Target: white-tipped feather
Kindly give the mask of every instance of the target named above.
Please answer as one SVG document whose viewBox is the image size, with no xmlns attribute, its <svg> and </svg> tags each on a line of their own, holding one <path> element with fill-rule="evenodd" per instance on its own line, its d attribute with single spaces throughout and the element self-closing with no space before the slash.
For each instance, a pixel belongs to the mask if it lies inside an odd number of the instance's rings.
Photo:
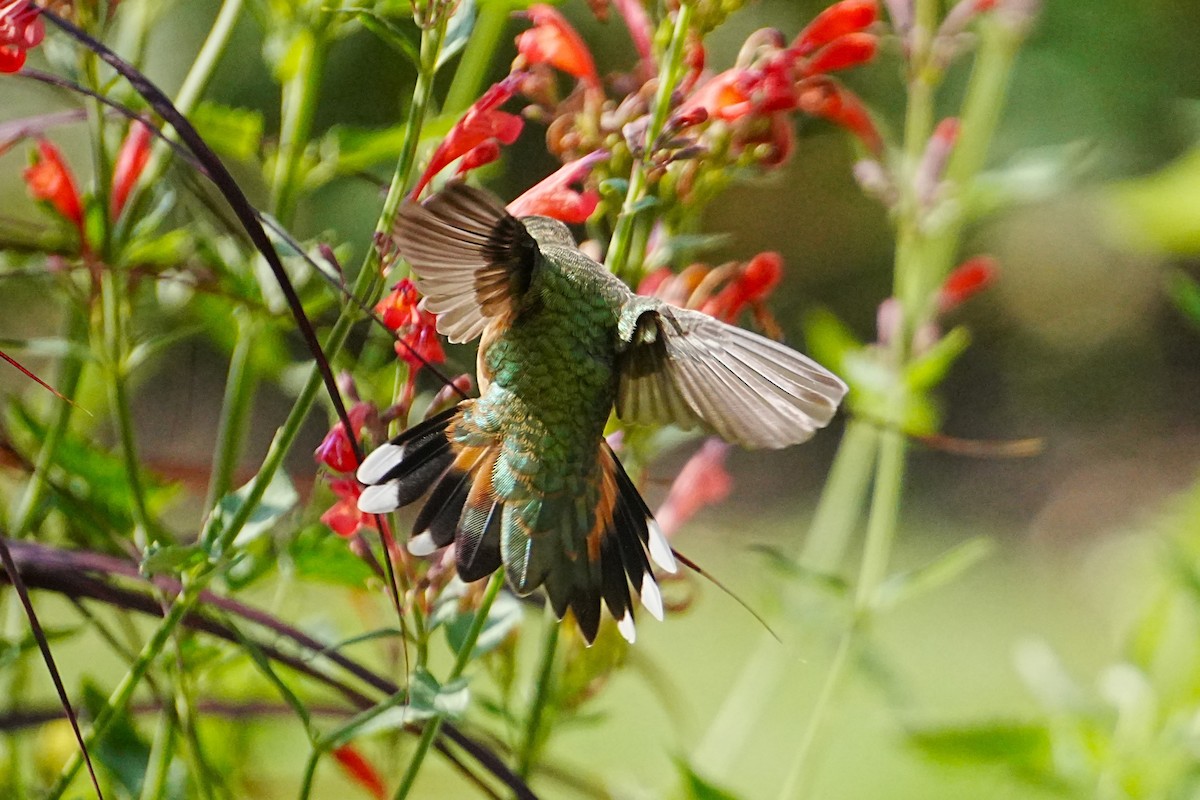
<svg viewBox="0 0 1200 800">
<path fill-rule="evenodd" d="M 653 519 L 648 519 L 647 524 L 649 535 L 649 553 L 654 562 L 661 568 L 669 573 L 676 573 L 678 569 L 677 563 L 668 541 L 658 525 Z"/>
<path fill-rule="evenodd" d="M 385 443 L 369 453 L 357 470 L 356 476 L 359 482 L 365 484 L 375 484 L 382 480 L 386 474 L 398 464 L 403 456 L 404 446 Z"/>
<path fill-rule="evenodd" d="M 622 618 L 617 621 L 617 626 L 620 633 L 625 640 L 630 644 L 634 644 L 636 640 L 636 629 L 632 615 L 627 609 Z"/>
<path fill-rule="evenodd" d="M 661 593 L 653 576 L 648 572 L 643 575 L 639 596 L 643 605 L 652 616 L 659 621 L 663 621 L 663 605 Z"/>
<path fill-rule="evenodd" d="M 419 557 L 426 557 L 435 553 L 438 549 L 430 532 L 425 531 L 410 538 L 407 544 L 408 551 L 413 555 Z"/>
<path fill-rule="evenodd" d="M 397 499 L 397 488 L 392 482 L 380 485 L 370 486 L 364 489 L 357 502 L 358 508 L 361 512 L 369 514 L 385 514 L 394 511 L 398 508 Z"/>
</svg>

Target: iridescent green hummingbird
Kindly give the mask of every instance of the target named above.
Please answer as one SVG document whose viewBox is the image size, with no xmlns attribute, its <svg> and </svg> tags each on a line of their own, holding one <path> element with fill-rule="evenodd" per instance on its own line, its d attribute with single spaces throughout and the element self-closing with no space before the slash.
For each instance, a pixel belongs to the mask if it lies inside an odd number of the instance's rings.
<svg viewBox="0 0 1200 800">
<path fill-rule="evenodd" d="M 357 503 L 364 513 L 388 513 L 427 495 L 407 547 L 421 557 L 453 543 L 458 574 L 465 582 L 476 581 L 503 566 L 512 589 L 523 596 L 542 586 L 560 620 L 570 607 L 588 643 L 596 637 L 604 602 L 626 640 L 635 640 L 631 585 L 650 614 L 662 619 L 662 600 L 650 563 L 674 573 L 676 558 L 645 503 L 602 434 L 613 407 L 625 422 L 706 429 L 747 448 L 779 448 L 804 441 L 829 422 L 847 389 L 843 382 L 812 360 L 776 342 L 702 314 L 639 295 L 580 250 L 564 223 L 538 215 L 517 219 L 488 193 L 457 182 L 420 204 L 408 203 L 401 209 L 393 236 L 400 252 L 411 265 L 427 309 L 436 314 L 438 331 L 457 344 L 480 338 L 477 370 L 481 395 L 409 429 L 368 455 L 356 475 L 366 487 Z"/>
</svg>

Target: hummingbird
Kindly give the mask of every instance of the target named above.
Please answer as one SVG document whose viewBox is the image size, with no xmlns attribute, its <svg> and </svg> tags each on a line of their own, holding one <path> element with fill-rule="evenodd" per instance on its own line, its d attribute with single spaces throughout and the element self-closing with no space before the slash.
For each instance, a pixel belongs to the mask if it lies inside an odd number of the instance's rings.
<svg viewBox="0 0 1200 800">
<path fill-rule="evenodd" d="M 399 252 L 410 265 L 426 309 L 437 315 L 437 330 L 455 344 L 479 339 L 477 366 L 480 395 L 408 429 L 368 454 L 356 473 L 364 488 L 357 505 L 364 513 L 385 514 L 425 497 L 406 547 L 415 556 L 428 556 L 453 543 L 457 573 L 464 582 L 477 581 L 503 567 L 510 587 L 521 596 L 542 588 L 559 620 L 570 608 L 587 643 L 595 641 L 604 603 L 625 640 L 635 641 L 633 590 L 648 613 L 661 620 L 664 606 L 651 563 L 670 573 L 678 569 L 674 552 L 603 433 L 613 408 L 625 423 L 703 429 L 747 448 L 781 448 L 807 440 L 830 421 L 848 387 L 816 362 L 780 343 L 700 313 L 637 294 L 580 249 L 565 223 L 543 216 L 514 217 L 489 193 L 456 181 L 422 203 L 405 202 L 392 232 Z"/>
</svg>

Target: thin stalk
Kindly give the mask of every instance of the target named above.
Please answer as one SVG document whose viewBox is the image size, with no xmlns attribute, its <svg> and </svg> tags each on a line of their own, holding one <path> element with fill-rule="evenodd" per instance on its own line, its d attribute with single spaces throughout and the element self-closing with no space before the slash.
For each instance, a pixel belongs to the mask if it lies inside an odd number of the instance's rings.
<svg viewBox="0 0 1200 800">
<path fill-rule="evenodd" d="M 451 670 L 442 684 L 451 683 L 460 677 L 470 659 L 477 640 L 484 626 L 491 607 L 502 587 L 505 579 L 503 570 L 498 570 L 490 579 L 472 624 L 464 640 Z M 439 731 L 442 720 L 442 715 L 436 715 L 425 722 L 425 726 L 401 782 L 393 796 L 393 800 L 404 800 L 409 796 L 428 751 Z"/>
<path fill-rule="evenodd" d="M 618 276 L 626 276 L 634 237 L 634 225 L 640 213 L 639 206 L 648 191 L 647 159 L 654 157 L 653 147 L 664 129 L 671 107 L 671 97 L 683 74 L 687 34 L 694 14 L 694 3 L 686 0 L 679 5 L 670 42 L 662 66 L 644 143 L 644 152 L 633 164 L 628 188 L 613 233 L 605 261 L 606 268 Z"/>
<path fill-rule="evenodd" d="M 175 724 L 174 716 L 165 705 L 160 713 L 143 782 L 140 800 L 160 800 L 165 796 L 170 767 L 174 752 Z"/>
<path fill-rule="evenodd" d="M 519 751 L 516 771 L 521 778 L 528 779 L 537 752 L 540 748 L 540 734 L 541 726 L 548 702 L 553 693 L 555 667 L 560 625 L 557 620 L 546 618 L 547 631 L 543 646 L 542 661 L 537 675 L 534 699 L 529 711 L 522 743 Z"/>
<path fill-rule="evenodd" d="M 126 708 L 137 686 L 176 628 L 187 615 L 216 571 L 214 565 L 208 565 L 185 582 L 181 592 L 173 601 L 132 667 L 117 686 L 86 738 L 89 745 L 103 735 L 115 716 Z M 251 484 L 246 500 L 226 526 L 218 531 L 211 516 L 203 536 L 214 540 L 219 552 L 227 550 L 260 502 L 270 481 L 281 465 L 309 412 L 322 385 L 320 373 L 314 368 L 283 425 L 273 439 L 263 463 Z M 417 143 L 433 89 L 433 69 L 445 35 L 445 20 L 424 32 L 422 43 L 422 70 L 418 76 L 406 132 L 406 139 L 376 226 L 376 232 L 388 232 L 412 174 Z M 373 306 L 382 284 L 379 275 L 380 254 L 376 248 L 370 247 L 354 284 L 353 293 Z M 348 304 L 328 335 L 323 349 L 331 360 L 339 352 L 358 316 L 357 305 Z M 46 800 L 59 800 L 80 768 L 82 759 L 76 755 L 70 759 Z"/>
<path fill-rule="evenodd" d="M 898 520 L 905 462 L 906 442 L 904 435 L 894 429 L 880 431 L 879 459 L 877 463 L 864 551 L 855 593 L 855 619 L 843 633 L 819 694 L 806 723 L 805 730 L 778 796 L 782 800 L 801 795 L 802 781 L 808 778 L 813 744 L 829 710 L 830 704 L 845 675 L 862 626 L 869 622 L 872 602 L 880 584 L 885 578 Z"/>
<path fill-rule="evenodd" d="M 101 324 L 106 354 L 104 361 L 109 402 L 116 426 L 125 473 L 132 502 L 131 509 L 134 525 L 134 540 L 140 550 L 144 548 L 149 539 L 158 539 L 156 528 L 152 523 L 147 510 L 131 407 L 128 394 L 127 371 L 129 343 L 126 319 L 128 282 L 123 274 L 111 269 L 104 272 L 101 278 Z"/>
<path fill-rule="evenodd" d="M 840 567 L 861 513 L 875 462 L 879 433 L 873 425 L 852 419 L 847 426 L 808 529 L 800 559 L 801 565 L 818 573 L 834 573 Z M 742 668 L 699 744 L 692 752 L 692 763 L 704 765 L 706 775 L 719 780 L 737 763 L 745 747 L 792 664 L 789 652 L 781 652 L 778 643 L 765 631 Z"/>
<path fill-rule="evenodd" d="M 268 209 L 277 218 L 286 223 L 294 213 L 299 178 L 306 148 L 309 142 L 316 105 L 321 73 L 325 59 L 326 43 L 322 31 L 305 30 L 297 35 L 290 52 L 295 58 L 291 61 L 293 70 L 283 87 L 281 106 L 282 114 L 279 145 L 276 154 Z"/>
<path fill-rule="evenodd" d="M 510 7 L 502 3 L 484 3 L 479 5 L 475 23 L 442 107 L 442 113 L 450 115 L 459 114 L 467 109 L 480 94 L 489 71 L 492 67 L 497 48 L 510 19 Z"/>
<path fill-rule="evenodd" d="M 22 539 L 29 533 L 48 486 L 48 473 L 54 462 L 58 448 L 69 428 L 76 405 L 72 402 L 59 401 L 54 418 L 48 427 L 33 464 L 33 471 L 16 505 L 10 525 L 12 539 Z M 62 395 L 71 401 L 77 397 L 83 371 L 85 347 L 69 347 L 61 364 L 55 384 Z M 64 337 L 69 343 L 84 345 L 87 340 L 89 328 L 88 314 L 82 305 L 73 304 L 67 309 Z"/>
<path fill-rule="evenodd" d="M 237 326 L 237 336 L 231 356 L 221 409 L 216 445 L 206 502 L 203 507 L 206 513 L 214 509 L 217 501 L 232 489 L 236 470 L 243 448 L 258 379 L 257 371 L 253 368 L 251 356 L 260 326 L 249 311 L 240 308 L 235 314 Z"/>
</svg>

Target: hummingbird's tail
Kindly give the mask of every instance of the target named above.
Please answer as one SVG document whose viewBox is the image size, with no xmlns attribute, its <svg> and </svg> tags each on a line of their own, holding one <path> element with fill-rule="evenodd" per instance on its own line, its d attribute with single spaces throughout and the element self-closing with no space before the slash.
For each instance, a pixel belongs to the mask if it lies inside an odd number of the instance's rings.
<svg viewBox="0 0 1200 800">
<path fill-rule="evenodd" d="M 673 573 L 676 567 L 672 551 L 646 504 L 607 443 L 601 442 L 599 452 L 599 492 L 588 514 L 562 516 L 564 526 L 577 525 L 572 520 L 588 519 L 591 527 L 578 531 L 543 529 L 536 519 L 549 510 L 550 502 L 503 499 L 492 482 L 504 457 L 500 442 L 484 439 L 465 443 L 453 432 L 459 409 L 451 409 L 410 428 L 370 453 L 358 470 L 358 480 L 367 485 L 357 504 L 365 513 L 387 513 L 426 497 L 413 526 L 408 548 L 412 554 L 425 557 L 454 542 L 457 573 L 465 582 L 479 581 L 504 565 L 511 585 L 522 595 L 542 586 L 556 615 L 561 619 L 570 608 L 589 644 L 597 637 L 603 605 L 607 607 L 623 636 L 631 642 L 635 639 L 633 589 L 644 608 L 661 621 L 664 607 L 650 561 Z"/>
</svg>

